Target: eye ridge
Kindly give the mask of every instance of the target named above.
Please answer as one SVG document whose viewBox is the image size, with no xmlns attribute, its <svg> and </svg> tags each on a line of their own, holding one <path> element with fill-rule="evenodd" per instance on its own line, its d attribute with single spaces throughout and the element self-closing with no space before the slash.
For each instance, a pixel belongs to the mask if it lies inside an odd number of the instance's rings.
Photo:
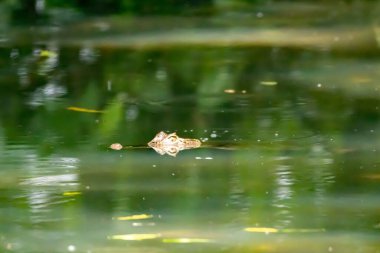
<svg viewBox="0 0 380 253">
<path fill-rule="evenodd" d="M 173 143 L 177 141 L 178 139 L 178 135 L 177 137 L 174 133 L 174 135 L 171 135 L 167 137 L 168 140 Z"/>
</svg>

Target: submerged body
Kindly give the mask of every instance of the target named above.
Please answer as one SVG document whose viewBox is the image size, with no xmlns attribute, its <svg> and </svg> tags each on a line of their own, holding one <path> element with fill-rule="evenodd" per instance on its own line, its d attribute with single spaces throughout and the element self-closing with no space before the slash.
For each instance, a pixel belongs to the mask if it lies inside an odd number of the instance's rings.
<svg viewBox="0 0 380 253">
<path fill-rule="evenodd" d="M 167 134 L 162 131 L 161 130 L 148 144 L 148 146 L 152 147 L 156 152 L 162 155 L 167 154 L 172 156 L 176 156 L 178 152 L 182 150 L 187 149 L 197 148 L 201 146 L 201 141 L 197 139 L 192 139 L 182 138 L 178 137 L 176 133 L 175 132 L 173 133 Z"/>
</svg>

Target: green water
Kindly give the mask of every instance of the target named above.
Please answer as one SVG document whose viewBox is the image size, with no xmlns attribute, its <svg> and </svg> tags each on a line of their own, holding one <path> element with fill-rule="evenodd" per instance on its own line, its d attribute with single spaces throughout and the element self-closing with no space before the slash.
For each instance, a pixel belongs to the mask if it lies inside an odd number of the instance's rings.
<svg viewBox="0 0 380 253">
<path fill-rule="evenodd" d="M 6 1 L 0 5 L 3 21 L 0 32 L 0 252 L 111 252 L 380 252 L 380 103 L 378 29 L 379 5 L 369 1 L 351 1 L 329 4 L 322 1 L 289 3 L 271 1 L 208 1 L 203 5 L 169 7 L 153 5 L 148 1 L 122 7 L 112 15 L 101 13 L 101 6 L 63 6 L 53 1 L 38 13 L 26 15 L 28 7 Z M 160 131 L 175 132 L 181 137 L 201 139 L 202 147 L 179 152 L 175 158 L 157 153 L 146 144 Z M 118 151 L 108 148 L 113 143 L 120 143 L 127 148 Z"/>
</svg>

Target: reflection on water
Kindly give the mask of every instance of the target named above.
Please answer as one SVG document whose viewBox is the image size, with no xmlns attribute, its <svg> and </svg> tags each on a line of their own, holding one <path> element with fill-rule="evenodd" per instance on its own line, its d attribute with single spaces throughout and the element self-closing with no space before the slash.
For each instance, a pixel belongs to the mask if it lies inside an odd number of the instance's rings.
<svg viewBox="0 0 380 253">
<path fill-rule="evenodd" d="M 30 97 L 29 101 L 27 103 L 33 107 L 41 106 L 50 101 L 52 101 L 59 100 L 61 96 L 65 95 L 66 93 L 66 88 L 57 84 L 53 82 L 51 82 L 33 92 Z"/>
<path fill-rule="evenodd" d="M 78 176 L 77 171 L 79 159 L 71 157 L 55 157 L 40 159 L 36 156 L 28 156 L 25 162 L 25 168 L 23 168 L 19 184 L 20 184 L 22 191 L 17 197 L 18 200 L 25 201 L 29 207 L 30 217 L 29 216 L 31 224 L 51 223 L 62 222 L 62 220 L 67 218 L 56 216 L 55 209 L 68 202 L 73 201 L 73 199 L 63 198 L 62 195 L 65 196 L 65 191 L 74 191 L 78 190 Z"/>
<path fill-rule="evenodd" d="M 3 248 L 23 252 L 33 250 L 49 250 L 55 252 L 82 251 L 98 252 L 106 249 L 121 250 L 154 250 L 160 248 L 173 252 L 178 250 L 175 245 L 207 245 L 208 250 L 279 250 L 290 253 L 298 248 L 294 245 L 314 245 L 318 251 L 330 248 L 347 248 L 354 245 L 343 236 L 355 237 L 351 231 L 347 233 L 342 222 L 331 223 L 331 218 L 336 216 L 334 210 L 338 207 L 334 200 L 339 192 L 329 190 L 337 181 L 337 174 L 331 169 L 334 164 L 334 154 L 325 150 L 321 145 L 314 145 L 310 138 L 309 156 L 300 156 L 304 150 L 282 152 L 292 146 L 283 146 L 283 142 L 277 142 L 276 146 L 255 146 L 256 150 L 243 148 L 241 155 L 238 147 L 232 150 L 206 149 L 190 150 L 174 159 L 163 159 L 155 154 L 144 150 L 108 151 L 104 150 L 81 152 L 78 158 L 67 154 L 38 155 L 34 146 L 6 146 L 8 150 L 16 150 L 21 147 L 29 153 L 19 163 L 22 167 L 8 175 L 18 179 L 1 190 L 10 198 L 0 209 L 6 221 L 2 226 Z M 364 225 L 356 228 L 356 233 L 363 233 L 355 243 L 371 251 L 377 244 L 370 231 L 378 223 L 375 204 L 371 207 L 362 202 L 360 206 L 357 197 L 353 196 L 339 214 L 346 224 L 354 225 L 352 214 L 366 211 L 359 216 Z M 54 246 L 33 246 L 35 241 L 46 243 L 53 240 L 58 243 Z M 11 158 L 17 154 L 9 153 L 3 160 L 3 164 L 14 165 Z M 198 156 L 212 156 L 212 160 L 197 160 Z M 13 225 L 15 221 L 22 227 L 22 234 Z M 367 221 L 372 226 L 364 228 Z M 119 244 L 123 241 L 135 244 Z M 11 226 L 16 230 L 8 230 Z M 273 243 L 279 240 L 283 243 Z M 251 165 L 257 162 L 258 166 Z"/>
<path fill-rule="evenodd" d="M 97 144 L 98 139 L 84 141 L 79 136 L 72 147 L 60 144 L 64 139 L 55 132 L 49 134 L 48 147 L 28 135 L 20 136 L 17 142 L 8 140 L 12 137 L 3 131 L 1 140 L 2 206 L 1 244 L 4 249 L 20 252 L 47 251 L 52 252 L 67 252 L 142 251 L 146 250 L 171 252 L 199 250 L 264 251 L 301 252 L 304 247 L 315 247 L 314 252 L 325 251 L 344 251 L 352 247 L 370 252 L 379 247 L 376 237 L 379 223 L 376 171 L 376 159 L 370 153 L 351 148 L 351 136 L 345 140 L 335 133 L 311 135 L 299 125 L 287 102 L 284 107 L 263 105 L 265 109 L 259 111 L 256 121 L 252 123 L 251 117 L 243 118 L 242 127 L 206 128 L 178 128 L 180 135 L 203 139 L 204 148 L 188 150 L 171 159 L 160 156 L 148 149 L 130 148 L 118 150 L 107 149 L 107 145 Z M 69 112 L 77 127 L 81 125 L 73 115 L 81 114 L 92 122 L 102 118 L 103 113 L 94 113 L 83 110 L 68 110 L 64 104 L 61 113 Z M 255 100 L 248 98 L 243 111 L 237 110 L 240 115 L 256 115 L 250 107 Z M 110 137 L 131 144 L 132 139 L 124 139 L 124 130 Z M 364 166 L 352 176 L 341 171 L 355 169 L 350 166 Z M 140 135 L 138 144 L 149 141 L 152 135 Z M 344 190 L 348 181 L 356 189 Z M 45 133 L 36 131 L 36 135 L 43 138 Z M 377 145 L 375 140 L 364 147 Z M 192 245 L 183 249 L 179 245 Z M 148 116 L 154 117 L 155 111 Z"/>
<path fill-rule="evenodd" d="M 293 193 L 292 187 L 294 183 L 294 179 L 292 177 L 292 172 L 289 166 L 283 165 L 279 165 L 275 172 L 276 178 L 274 190 L 274 194 L 275 196 L 273 200 L 273 204 L 278 210 L 276 216 L 278 222 L 277 226 L 282 227 L 288 227 L 291 223 L 293 218 L 292 211 L 292 206 L 291 202 Z"/>
</svg>

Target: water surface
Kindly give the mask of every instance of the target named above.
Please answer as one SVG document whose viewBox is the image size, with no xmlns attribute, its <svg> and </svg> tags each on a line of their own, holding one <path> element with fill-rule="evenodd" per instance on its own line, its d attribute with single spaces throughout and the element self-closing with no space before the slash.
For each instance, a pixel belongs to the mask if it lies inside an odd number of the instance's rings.
<svg viewBox="0 0 380 253">
<path fill-rule="evenodd" d="M 347 3 L 347 9 L 315 4 L 294 5 L 290 3 L 276 6 L 253 4 L 251 10 L 232 6 L 206 17 L 104 17 L 72 20 L 58 26 L 54 25 L 18 26 L 9 25 L 3 29 L 6 40 L 1 41 L 0 54 L 0 246 L 4 252 L 302 252 L 379 252 L 380 206 L 379 134 L 380 128 L 377 32 L 375 15 L 354 15 L 354 6 Z M 201 139 L 202 148 L 181 151 L 176 157 L 162 156 L 146 145 L 159 131 L 176 132 L 181 137 Z M 376 13 L 375 4 L 363 3 L 359 9 Z M 324 24 L 318 17 L 327 10 L 332 16 Z M 128 147 L 119 151 L 108 148 L 113 142 Z M 292 19 L 285 15 L 290 9 L 296 11 Z M 233 22 L 229 15 L 240 17 Z"/>
</svg>

